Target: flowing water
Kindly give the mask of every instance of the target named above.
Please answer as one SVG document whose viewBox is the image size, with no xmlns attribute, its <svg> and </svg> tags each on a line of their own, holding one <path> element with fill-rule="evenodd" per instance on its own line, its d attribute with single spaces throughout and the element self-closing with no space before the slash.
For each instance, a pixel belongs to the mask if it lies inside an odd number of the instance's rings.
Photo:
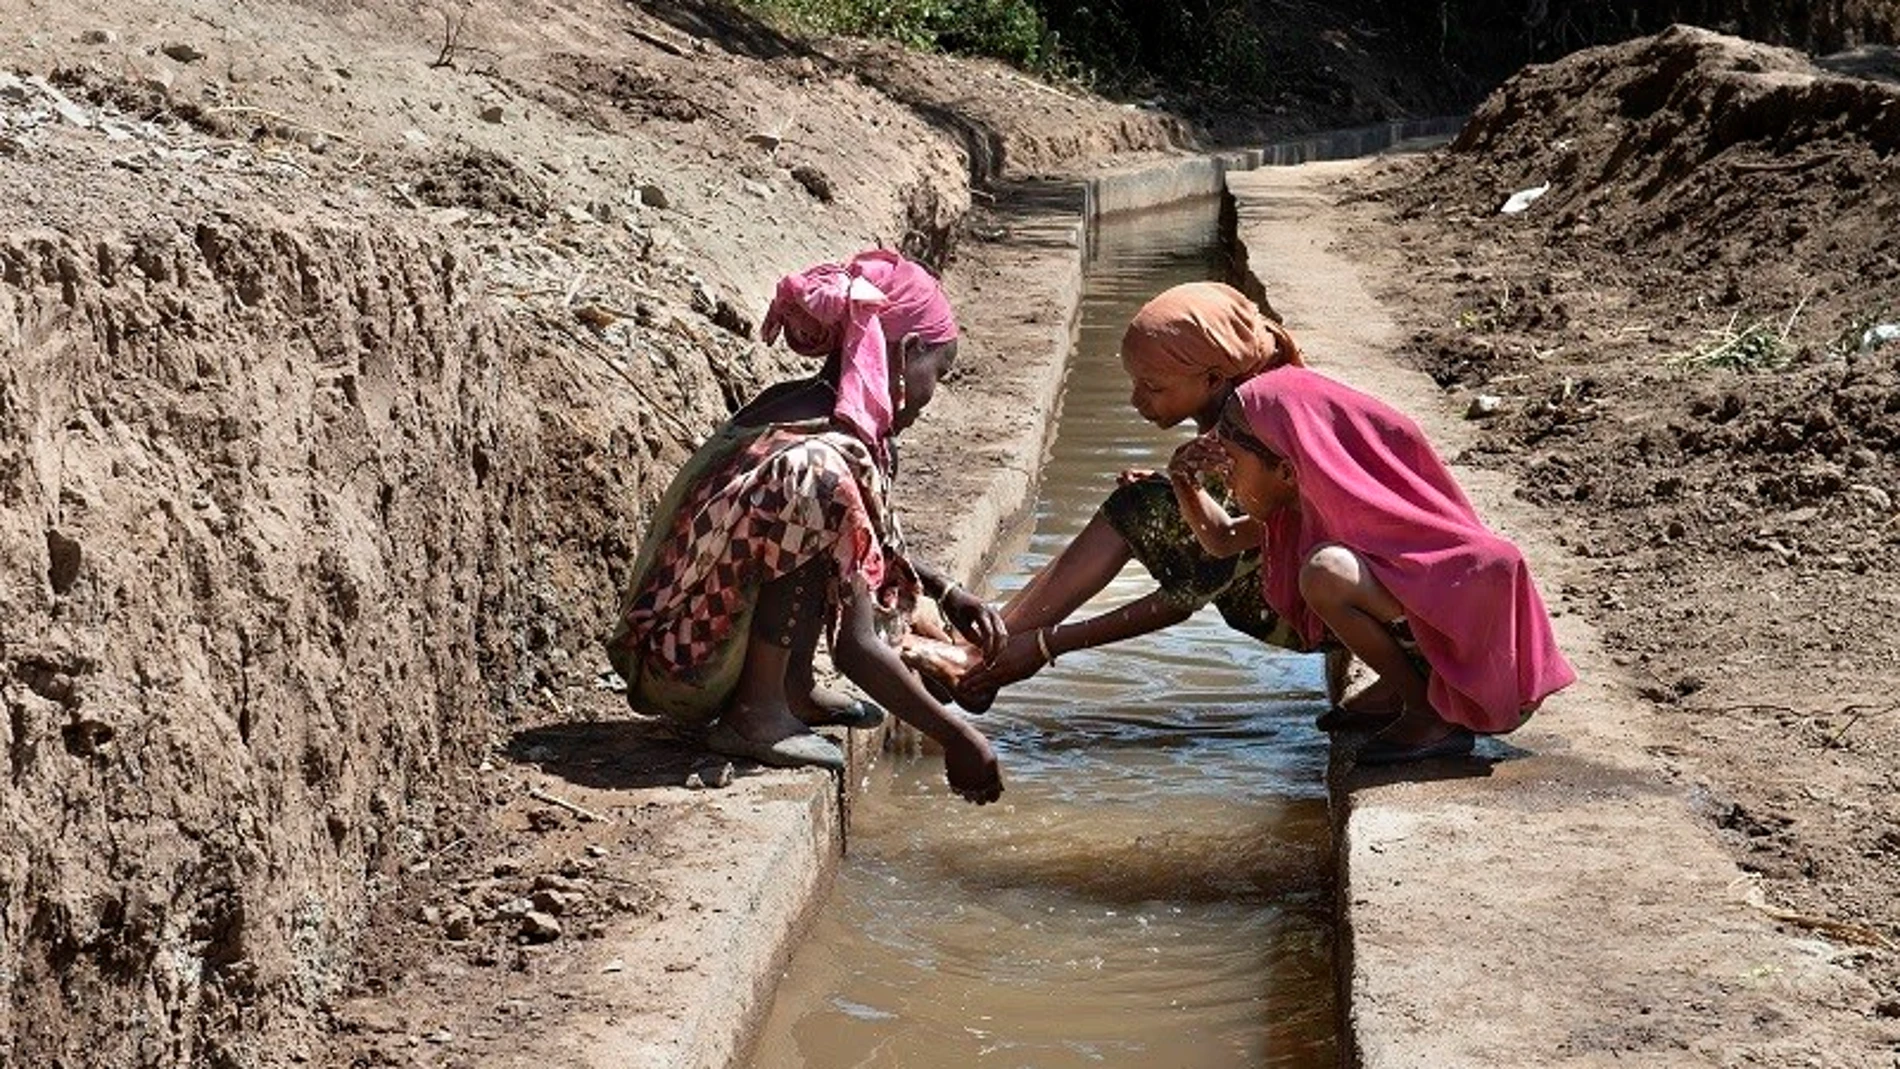
<svg viewBox="0 0 1900 1069">
<path fill-rule="evenodd" d="M 883 760 L 855 810 L 849 849 L 833 895 L 782 982 L 753 1062 L 760 1069 L 1031 1067 L 1319 1067 L 1335 1063 L 1324 738 L 1310 726 L 1322 688 L 1318 660 L 1275 652 L 1226 628 L 1211 607 L 1174 629 L 1100 650 L 1078 652 L 1005 692 L 978 723 L 997 745 L 1008 787 L 1001 804 L 976 809 L 947 793 L 939 757 Z M 1160 468 L 1187 431 L 1159 432 L 1131 411 L 1117 353 L 1121 331 L 1143 300 L 1175 283 L 1223 276 L 1217 199 L 1106 221 L 1097 233 L 1060 423 L 1027 546 L 992 581 L 1005 597 L 1079 532 L 1123 468 Z M 1153 589 L 1144 571 L 1133 564 L 1081 613 L 1098 613 Z"/>
</svg>

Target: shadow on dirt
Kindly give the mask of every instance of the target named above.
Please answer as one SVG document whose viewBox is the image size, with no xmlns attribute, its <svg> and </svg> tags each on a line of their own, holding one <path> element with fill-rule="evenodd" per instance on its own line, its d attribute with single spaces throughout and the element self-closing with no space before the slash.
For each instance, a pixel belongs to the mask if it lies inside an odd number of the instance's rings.
<svg viewBox="0 0 1900 1069">
<path fill-rule="evenodd" d="M 714 40 L 725 50 L 763 60 L 806 56 L 817 58 L 823 55 L 799 41 L 788 38 L 766 23 L 729 4 L 696 0 L 680 2 L 636 4 L 639 10 L 693 38 Z"/>
<path fill-rule="evenodd" d="M 510 739 L 504 751 L 510 759 L 539 768 L 542 772 L 578 785 L 602 790 L 681 786 L 694 774 L 710 786 L 729 761 L 703 747 L 662 734 L 653 725 L 632 721 L 605 721 L 549 725 L 521 731 Z M 753 769 L 748 765 L 735 770 L 741 774 Z"/>
</svg>

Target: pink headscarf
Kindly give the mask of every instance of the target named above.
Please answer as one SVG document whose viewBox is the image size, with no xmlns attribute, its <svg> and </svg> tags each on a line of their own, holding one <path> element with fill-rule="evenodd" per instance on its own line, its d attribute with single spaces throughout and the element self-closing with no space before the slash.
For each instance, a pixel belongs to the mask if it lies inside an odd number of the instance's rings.
<svg viewBox="0 0 1900 1069">
<path fill-rule="evenodd" d="M 1299 496 L 1299 509 L 1279 509 L 1264 518 L 1264 591 L 1269 603 L 1314 643 L 1324 634 L 1324 625 L 1299 594 L 1301 565 L 1321 546 L 1337 543 L 1356 552 L 1403 606 L 1413 634 L 1432 669 L 1428 692 L 1433 708 L 1447 720 L 1489 734 L 1517 728 L 1524 712 L 1577 678 L 1556 645 L 1545 609 L 1518 548 L 1485 526 L 1445 466 L 1412 420 L 1378 400 L 1304 368 L 1288 367 L 1265 372 L 1239 387 L 1237 395 L 1254 436 L 1292 464 Z"/>
<path fill-rule="evenodd" d="M 821 263 L 781 278 L 761 326 L 761 338 L 771 345 L 782 333 L 790 349 L 808 356 L 842 355 L 834 416 L 881 453 L 897 410 L 886 339 L 899 340 L 914 332 L 928 345 L 939 345 L 957 338 L 958 326 L 940 283 L 925 268 L 892 251 L 866 250 L 845 263 Z"/>
</svg>

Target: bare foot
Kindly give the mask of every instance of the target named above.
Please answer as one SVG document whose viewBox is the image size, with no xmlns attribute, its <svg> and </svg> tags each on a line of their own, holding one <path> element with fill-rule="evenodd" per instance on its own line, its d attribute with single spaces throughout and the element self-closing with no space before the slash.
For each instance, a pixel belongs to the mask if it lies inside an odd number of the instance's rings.
<svg viewBox="0 0 1900 1069">
<path fill-rule="evenodd" d="M 848 711 L 857 703 L 855 699 L 823 687 L 814 687 L 807 695 L 791 694 L 788 698 L 791 712 L 801 721 L 809 725 L 827 722 Z"/>
</svg>

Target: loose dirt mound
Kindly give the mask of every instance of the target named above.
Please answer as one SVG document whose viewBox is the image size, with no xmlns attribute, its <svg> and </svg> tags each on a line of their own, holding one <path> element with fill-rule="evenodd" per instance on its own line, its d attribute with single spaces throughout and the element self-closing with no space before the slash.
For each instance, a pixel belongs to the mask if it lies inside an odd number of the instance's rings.
<svg viewBox="0 0 1900 1069">
<path fill-rule="evenodd" d="M 1448 153 L 1393 164 L 1370 197 L 1398 235 L 1409 287 L 1392 298 L 1416 310 L 1413 355 L 1443 383 L 1495 414 L 1480 455 L 1514 468 L 1576 554 L 1591 561 L 1592 582 L 1565 588 L 1563 601 L 1598 618 L 1679 738 L 1661 758 L 1704 784 L 1710 817 L 1731 833 L 1745 867 L 1770 879 L 1769 895 L 1802 912 L 1857 926 L 1839 938 L 1900 940 L 1900 843 L 1890 754 L 1900 742 L 1900 638 L 1894 630 L 1900 564 L 1900 160 L 1900 86 L 1832 74 L 1793 53 L 1683 27 L 1520 73 L 1481 107 Z M 1866 966 L 1888 993 L 1876 1013 L 1895 1014 L 1900 967 L 1878 954 Z M 1549 185 L 1517 215 L 1499 211 L 1511 194 Z"/>
</svg>

